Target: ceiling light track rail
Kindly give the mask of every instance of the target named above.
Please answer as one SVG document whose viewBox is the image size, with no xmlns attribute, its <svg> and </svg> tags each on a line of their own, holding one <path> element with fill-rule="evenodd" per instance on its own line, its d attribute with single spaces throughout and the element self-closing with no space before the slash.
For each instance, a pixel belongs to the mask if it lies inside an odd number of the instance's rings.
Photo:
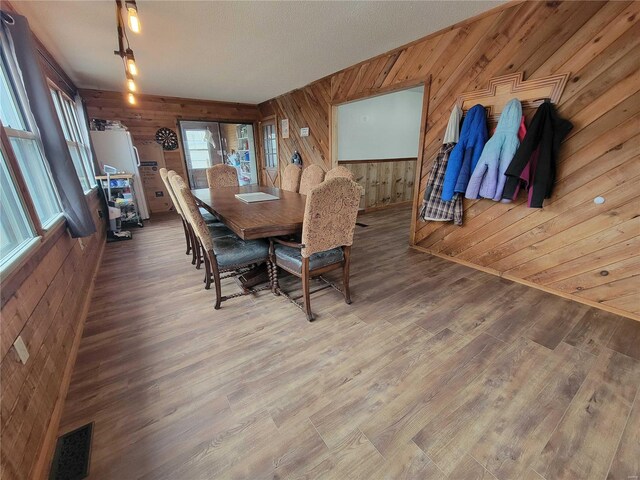
<svg viewBox="0 0 640 480">
<path fill-rule="evenodd" d="M 137 102 L 134 93 L 138 90 L 134 78 L 138 75 L 139 71 L 135 61 L 134 53 L 130 45 L 122 14 L 123 7 L 127 12 L 129 29 L 135 33 L 140 33 L 141 27 L 137 7 L 135 0 L 124 0 L 124 6 L 122 0 L 115 0 L 116 6 L 116 21 L 117 27 L 118 49 L 113 52 L 122 59 L 125 72 L 125 83 L 127 91 L 127 101 L 133 105 Z"/>
</svg>

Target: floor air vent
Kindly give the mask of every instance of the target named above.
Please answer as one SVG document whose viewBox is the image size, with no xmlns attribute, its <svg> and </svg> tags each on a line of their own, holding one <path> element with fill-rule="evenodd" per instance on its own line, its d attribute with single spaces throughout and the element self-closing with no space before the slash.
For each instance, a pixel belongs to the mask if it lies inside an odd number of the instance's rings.
<svg viewBox="0 0 640 480">
<path fill-rule="evenodd" d="M 66 434 L 58 438 L 55 452 L 49 477 L 49 480 L 79 480 L 87 477 L 89 468 L 89 464 L 93 424 L 92 422 Z"/>
</svg>

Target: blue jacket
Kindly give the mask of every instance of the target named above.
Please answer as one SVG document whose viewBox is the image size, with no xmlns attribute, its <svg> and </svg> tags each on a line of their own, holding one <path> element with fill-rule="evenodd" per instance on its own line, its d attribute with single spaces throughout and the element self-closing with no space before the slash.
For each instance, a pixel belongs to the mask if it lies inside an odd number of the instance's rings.
<svg viewBox="0 0 640 480">
<path fill-rule="evenodd" d="M 506 105 L 502 112 L 495 132 L 486 144 L 471 177 L 466 190 L 465 198 L 474 199 L 481 197 L 497 201 L 501 200 L 506 178 L 504 174 L 512 160 L 519 145 L 518 133 L 522 116 L 522 108 L 519 99 L 512 99 Z"/>
<path fill-rule="evenodd" d="M 459 141 L 454 148 L 450 155 L 445 174 L 442 193 L 442 200 L 447 201 L 451 201 L 455 193 L 465 192 L 472 172 L 475 168 L 488 137 L 487 130 L 486 115 L 484 107 L 478 104 L 471 108 L 468 112 L 462 126 L 462 130 L 460 134 Z"/>
</svg>

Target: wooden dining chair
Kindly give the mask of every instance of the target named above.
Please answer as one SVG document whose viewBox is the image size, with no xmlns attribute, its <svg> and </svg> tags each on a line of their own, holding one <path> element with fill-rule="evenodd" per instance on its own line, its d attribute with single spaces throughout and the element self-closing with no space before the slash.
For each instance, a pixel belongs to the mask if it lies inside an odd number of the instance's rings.
<svg viewBox="0 0 640 480">
<path fill-rule="evenodd" d="M 350 170 L 343 166 L 336 166 L 327 172 L 324 179 L 325 181 L 332 178 L 341 177 L 347 178 L 350 180 L 354 180 L 354 175 Z"/>
<path fill-rule="evenodd" d="M 175 198 L 175 203 L 181 211 L 186 225 L 186 235 L 189 239 L 191 246 L 192 262 L 196 267 L 196 269 L 200 269 L 203 261 L 203 254 L 198 243 L 192 227 L 186 216 L 185 208 L 181 198 L 176 194 L 172 179 L 177 176 L 181 181 L 185 182 L 175 171 L 171 170 L 167 172 L 167 178 L 173 195 L 172 200 Z M 214 216 L 208 212 L 203 212 L 200 208 L 200 212 L 212 235 L 217 236 L 223 236 L 234 235 L 232 231 L 222 223 Z"/>
<path fill-rule="evenodd" d="M 206 174 L 209 188 L 214 188 L 235 187 L 239 186 L 237 171 L 235 167 L 225 164 L 218 164 L 206 169 Z"/>
<path fill-rule="evenodd" d="M 297 193 L 299 189 L 300 185 L 300 181 L 302 173 L 302 169 L 298 166 L 294 164 L 288 164 L 283 173 L 280 187 L 281 189 Z"/>
<path fill-rule="evenodd" d="M 324 170 L 320 167 L 316 165 L 310 165 L 309 167 L 305 168 L 302 172 L 300 183 L 299 192 L 300 194 L 307 195 L 311 189 L 323 182 L 325 174 Z"/>
<path fill-rule="evenodd" d="M 173 175 L 171 181 L 174 191 L 181 202 L 182 207 L 195 234 L 196 240 L 204 255 L 204 261 L 206 273 L 206 279 L 213 279 L 215 285 L 216 299 L 214 309 L 220 309 L 221 302 L 234 298 L 270 288 L 270 285 L 250 289 L 246 289 L 239 293 L 223 296 L 221 290 L 221 279 L 242 274 L 244 269 L 268 262 L 269 247 L 268 242 L 261 240 L 253 240 L 245 241 L 234 235 L 218 237 L 212 234 L 210 227 L 205 222 L 200 212 L 195 199 L 186 183 L 177 175 Z"/>
<path fill-rule="evenodd" d="M 191 236 L 188 224 L 181 207 L 174 193 L 168 177 L 168 170 L 165 168 L 160 168 L 159 173 L 171 200 L 173 206 L 175 210 L 179 215 L 181 219 L 184 231 L 185 239 L 187 247 L 186 255 L 193 254 L 193 258 L 192 263 L 195 264 L 196 260 L 195 252 L 192 248 Z"/>
<path fill-rule="evenodd" d="M 361 193 L 361 187 L 355 182 L 346 178 L 338 177 L 326 181 L 311 190 L 306 200 L 302 231 L 302 242 L 298 243 L 277 238 L 270 239 L 270 259 L 271 265 L 269 269 L 272 291 L 277 295 L 281 294 L 304 311 L 309 321 L 314 319 L 310 304 L 310 279 L 317 276 L 326 283 L 342 293 L 347 304 L 351 303 L 349 283 L 350 254 Z M 277 266 L 302 279 L 303 303 L 302 305 L 279 288 Z M 343 285 L 342 289 L 323 278 L 322 274 L 339 268 L 343 269 Z"/>
</svg>

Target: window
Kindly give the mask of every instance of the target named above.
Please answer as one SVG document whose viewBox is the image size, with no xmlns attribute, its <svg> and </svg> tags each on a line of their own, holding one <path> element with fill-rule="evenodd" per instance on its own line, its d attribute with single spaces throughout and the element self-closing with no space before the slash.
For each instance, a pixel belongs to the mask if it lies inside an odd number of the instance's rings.
<svg viewBox="0 0 640 480">
<path fill-rule="evenodd" d="M 0 204 L 2 207 L 0 209 L 0 269 L 27 248 L 36 237 L 32 226 L 25 212 L 25 207 L 15 187 L 14 181 L 7 166 L 3 152 L 0 149 Z"/>
<path fill-rule="evenodd" d="M 84 191 L 87 192 L 95 185 L 95 178 L 93 172 L 90 147 L 84 139 L 77 113 L 76 104 L 62 92 L 55 88 L 50 88 L 53 101 L 70 153 L 75 169 Z"/>
<path fill-rule="evenodd" d="M 211 164 L 211 160 L 209 148 L 209 144 L 205 139 L 206 129 L 185 129 L 185 142 L 187 149 L 187 154 L 190 160 L 191 168 L 197 169 L 208 168 Z"/>
<path fill-rule="evenodd" d="M 23 88 L 11 59 L 6 55 L 3 47 L 0 65 L 0 115 L 34 205 L 41 224 L 45 229 L 62 216 L 60 201 L 52 181 L 52 177 L 44 157 L 40 139 L 36 132 L 35 123 L 24 99 L 26 98 Z"/>
<path fill-rule="evenodd" d="M 263 128 L 263 143 L 265 162 L 265 168 L 271 170 L 277 170 L 278 166 L 277 149 L 277 137 L 276 133 L 275 122 L 270 122 L 268 123 L 264 123 Z"/>
</svg>

